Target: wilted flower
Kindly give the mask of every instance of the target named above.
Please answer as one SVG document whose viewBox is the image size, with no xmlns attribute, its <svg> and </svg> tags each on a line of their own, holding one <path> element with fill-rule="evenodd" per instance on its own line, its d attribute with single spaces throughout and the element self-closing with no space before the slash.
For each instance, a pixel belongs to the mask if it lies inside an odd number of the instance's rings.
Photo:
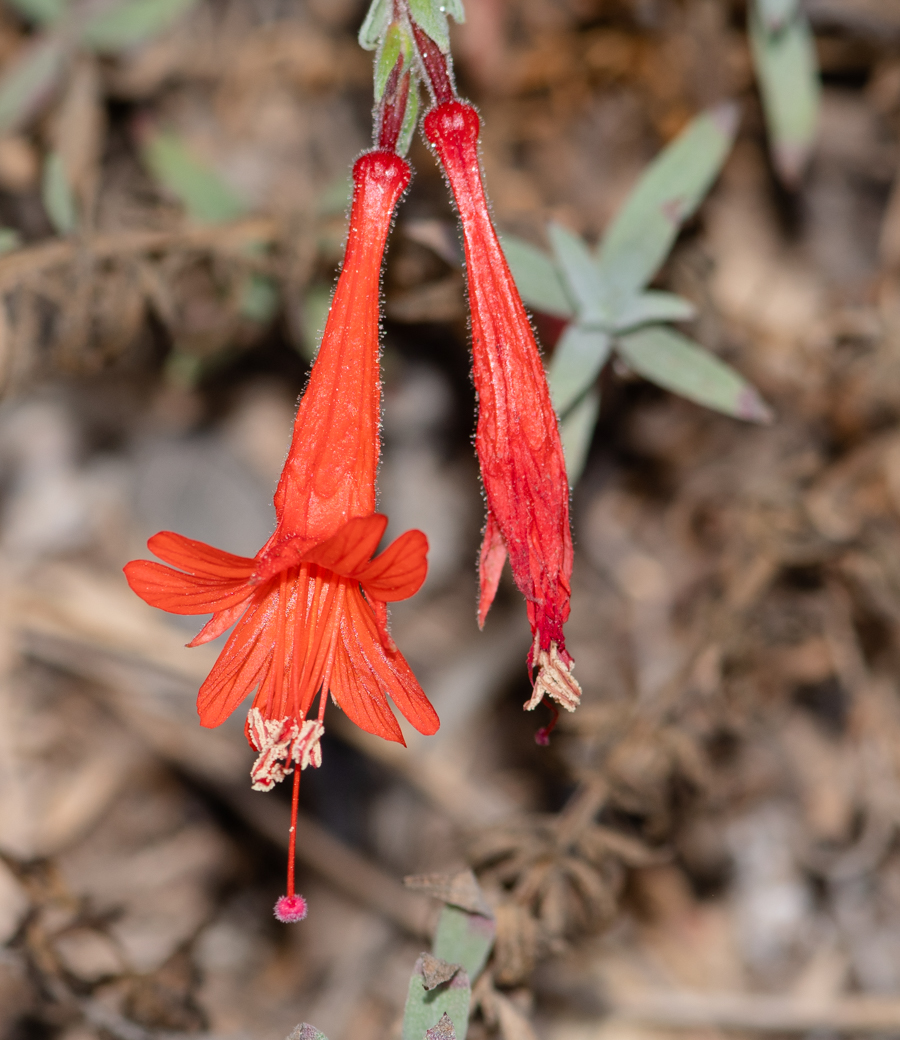
<svg viewBox="0 0 900 1040">
<path fill-rule="evenodd" d="M 296 417 L 291 447 L 274 497 L 277 525 L 274 534 L 254 558 L 239 557 L 168 531 L 151 537 L 148 548 L 172 567 L 149 561 L 132 561 L 124 569 L 131 588 L 148 603 L 174 613 L 214 615 L 189 646 L 206 643 L 236 625 L 197 698 L 201 725 L 220 725 L 252 691 L 257 691 L 245 725 L 249 743 L 259 753 L 252 770 L 253 788 L 265 791 L 294 771 L 294 793 L 287 895 L 276 905 L 276 915 L 285 920 L 301 920 L 307 908 L 292 884 L 299 770 L 320 764 L 324 713 L 328 693 L 355 723 L 370 733 L 403 743 L 402 732 L 388 704 L 388 696 L 420 733 L 435 733 L 440 720 L 387 632 L 387 603 L 413 596 L 426 577 L 427 540 L 421 531 L 408 531 L 373 558 L 388 521 L 375 511 L 375 479 L 380 447 L 379 298 L 380 268 L 393 210 L 409 181 L 409 164 L 392 153 L 377 150 L 360 157 L 354 168 L 355 190 L 345 259 L 316 361 Z M 309 717 L 317 694 L 318 712 Z"/>
<path fill-rule="evenodd" d="M 538 670 L 527 709 L 534 709 L 546 693 L 570 712 L 577 706 L 582 691 L 570 672 L 573 662 L 565 647 L 563 624 L 568 619 L 573 554 L 568 511 L 568 484 L 557 422 L 534 335 L 492 223 L 482 182 L 478 150 L 479 118 L 474 107 L 454 99 L 431 109 L 424 121 L 425 134 L 435 148 L 449 180 L 463 227 L 472 331 L 473 372 L 479 403 L 476 442 L 487 502 L 487 518 L 480 560 L 479 620 L 482 624 L 493 600 L 507 553 L 517 586 L 525 596 L 534 641 L 528 664 Z M 541 730 L 537 738 L 544 743 L 548 730 Z"/>
</svg>

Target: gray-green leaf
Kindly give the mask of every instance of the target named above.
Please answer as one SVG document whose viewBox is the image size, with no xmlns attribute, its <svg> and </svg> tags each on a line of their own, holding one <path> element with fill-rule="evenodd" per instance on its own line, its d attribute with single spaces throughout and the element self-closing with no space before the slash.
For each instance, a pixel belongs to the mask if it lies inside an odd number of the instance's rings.
<svg viewBox="0 0 900 1040">
<path fill-rule="evenodd" d="M 398 138 L 396 150 L 399 155 L 407 155 L 418 120 L 419 106 L 419 89 L 417 80 L 412 76 L 404 118 Z"/>
<path fill-rule="evenodd" d="M 448 53 L 450 48 L 449 33 L 447 19 L 447 15 L 455 13 L 453 9 L 449 10 L 445 0 L 408 0 L 408 4 L 410 16 L 415 23 L 435 42 L 442 52 Z M 451 4 L 450 8 L 456 7 Z"/>
<path fill-rule="evenodd" d="M 21 239 L 18 231 L 12 228 L 0 227 L 0 256 L 17 249 L 21 244 Z"/>
<path fill-rule="evenodd" d="M 198 160 L 175 133 L 168 132 L 156 132 L 143 145 L 142 154 L 150 170 L 160 183 L 178 198 L 192 218 L 202 223 L 220 223 L 239 218 L 248 208 L 232 189 L 222 181 L 216 172 Z"/>
<path fill-rule="evenodd" d="M 720 105 L 699 115 L 648 167 L 607 230 L 599 249 L 598 261 L 601 278 L 620 307 L 651 280 L 669 252 L 682 224 L 694 213 L 718 174 L 731 148 L 737 128 L 738 110 L 734 103 Z"/>
<path fill-rule="evenodd" d="M 559 268 L 563 273 L 566 286 L 576 303 L 579 320 L 585 324 L 594 323 L 605 324 L 610 317 L 605 298 L 605 287 L 601 282 L 600 274 L 590 252 L 582 239 L 555 221 L 551 221 L 548 226 L 548 234 Z"/>
<path fill-rule="evenodd" d="M 818 67 L 813 36 L 808 20 L 800 10 L 779 32 L 769 32 L 763 24 L 754 3 L 748 4 L 751 50 L 759 81 L 775 167 L 783 181 L 790 186 L 796 186 L 808 161 L 816 135 L 820 94 Z"/>
<path fill-rule="evenodd" d="M 514 279 L 523 301 L 530 307 L 547 314 L 563 318 L 575 317 L 575 308 L 564 287 L 552 258 L 527 242 L 515 236 L 502 235 L 501 244 Z"/>
<path fill-rule="evenodd" d="M 756 0 L 763 25 L 770 32 L 776 32 L 783 28 L 799 11 L 799 0 Z"/>
<path fill-rule="evenodd" d="M 609 356 L 611 344 L 609 335 L 603 331 L 585 328 L 577 324 L 571 324 L 565 330 L 556 346 L 548 368 L 548 381 L 554 408 L 559 416 L 563 417 L 590 385 L 595 382 Z"/>
<path fill-rule="evenodd" d="M 387 31 L 382 45 L 378 53 L 375 68 L 374 98 L 376 103 L 380 101 L 384 93 L 389 77 L 404 46 L 404 34 L 400 25 L 396 22 L 391 24 Z"/>
<path fill-rule="evenodd" d="M 494 942 L 496 925 L 493 919 L 445 904 L 440 917 L 433 945 L 433 955 L 449 963 L 462 965 L 469 979 L 475 981 L 483 968 Z"/>
<path fill-rule="evenodd" d="M 657 322 L 672 321 L 687 321 L 696 317 L 696 309 L 691 302 L 675 294 L 660 291 L 650 290 L 633 297 L 624 304 L 617 315 L 616 327 L 617 331 L 625 331 L 640 325 Z"/>
<path fill-rule="evenodd" d="M 560 434 L 565 458 L 567 474 L 570 486 L 574 487 L 583 472 L 600 408 L 600 395 L 597 387 L 592 387 L 584 396 L 569 412 L 560 424 Z"/>
<path fill-rule="evenodd" d="M 77 213 L 73 193 L 60 155 L 52 150 L 47 156 L 44 164 L 42 180 L 42 201 L 46 212 L 55 230 L 61 235 L 70 235 L 77 227 Z"/>
<path fill-rule="evenodd" d="M 81 29 L 81 41 L 86 46 L 101 53 L 112 53 L 135 46 L 146 41 L 171 26 L 194 6 L 197 0 L 129 0 L 125 3 L 108 11 L 99 12 L 86 20 Z"/>
<path fill-rule="evenodd" d="M 371 4 L 358 34 L 359 45 L 366 50 L 375 50 L 392 20 L 392 0 L 372 0 Z"/>
<path fill-rule="evenodd" d="M 46 37 L 29 46 L 5 72 L 0 80 L 0 134 L 6 134 L 25 124 L 43 105 L 57 86 L 63 67 L 66 54 L 62 41 L 53 37 Z"/>
<path fill-rule="evenodd" d="M 58 20 L 66 9 L 66 0 L 7 0 L 8 3 L 27 19 L 40 25 L 48 25 Z"/>
<path fill-rule="evenodd" d="M 705 406 L 743 420 L 764 423 L 771 421 L 772 412 L 753 387 L 735 370 L 691 340 L 664 326 L 648 326 L 618 337 L 615 347 L 627 365 L 637 373 L 660 386 Z"/>
<path fill-rule="evenodd" d="M 462 969 L 456 973 L 451 981 L 430 990 L 425 989 L 422 960 L 420 956 L 410 981 L 404 1015 L 402 1035 L 403 1040 L 423 1040 L 426 1031 L 436 1027 L 445 1013 L 450 1018 L 457 1040 L 465 1040 L 467 1030 L 471 993 L 468 975 Z"/>
</svg>

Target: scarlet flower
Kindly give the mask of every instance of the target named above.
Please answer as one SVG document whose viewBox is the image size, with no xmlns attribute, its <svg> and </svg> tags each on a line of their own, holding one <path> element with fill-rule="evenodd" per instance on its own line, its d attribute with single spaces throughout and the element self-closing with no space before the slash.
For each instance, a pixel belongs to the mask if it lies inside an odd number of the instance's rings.
<svg viewBox="0 0 900 1040">
<path fill-rule="evenodd" d="M 274 497 L 277 522 L 275 533 L 253 559 L 240 557 L 168 531 L 150 538 L 149 549 L 171 567 L 140 559 L 124 567 L 129 586 L 149 604 L 177 614 L 214 614 L 189 647 L 210 641 L 236 625 L 197 697 L 201 725 L 215 728 L 255 689 L 256 693 L 244 730 L 258 757 L 252 769 L 253 788 L 265 791 L 294 771 L 293 815 L 295 820 L 300 769 L 321 764 L 320 741 L 328 692 L 356 725 L 369 732 L 404 744 L 402 733 L 388 702 L 388 696 L 420 733 L 435 733 L 439 718 L 387 632 L 387 603 L 412 597 L 426 577 L 427 538 L 421 531 L 409 530 L 373 559 L 388 520 L 375 511 L 375 480 L 380 448 L 379 289 L 381 262 L 394 208 L 410 179 L 409 164 L 391 152 L 375 151 L 360 157 L 354 168 L 354 195 L 346 254 L 322 342 L 296 417 L 290 450 Z M 301 920 L 307 907 L 293 889 L 294 829 L 292 824 L 287 895 L 276 905 L 276 915 L 285 920 Z M 319 695 L 318 713 L 310 718 L 313 701 Z"/>
<path fill-rule="evenodd" d="M 482 625 L 496 592 L 507 553 L 517 586 L 525 597 L 534 641 L 528 665 L 539 670 L 526 709 L 534 709 L 546 693 L 570 712 L 579 704 L 581 689 L 571 673 L 573 662 L 565 647 L 563 624 L 568 619 L 573 552 L 568 513 L 568 484 L 556 417 L 534 335 L 493 226 L 482 181 L 478 152 L 479 118 L 473 106 L 451 99 L 430 110 L 424 121 L 425 134 L 436 150 L 448 178 L 462 222 L 472 329 L 473 375 L 479 403 L 476 443 L 487 502 L 487 517 L 480 559 L 479 621 Z M 548 729 L 539 731 L 538 740 L 546 743 Z"/>
</svg>

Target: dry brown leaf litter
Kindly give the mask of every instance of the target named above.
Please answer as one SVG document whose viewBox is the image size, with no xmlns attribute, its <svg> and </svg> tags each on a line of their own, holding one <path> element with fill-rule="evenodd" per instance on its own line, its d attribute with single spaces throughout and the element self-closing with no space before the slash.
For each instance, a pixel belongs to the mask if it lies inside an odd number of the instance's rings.
<svg viewBox="0 0 900 1040">
<path fill-rule="evenodd" d="M 900 75 L 892 4 L 810 3 L 826 80 L 821 141 L 801 196 L 779 197 L 769 178 L 739 6 L 707 2 L 475 2 L 459 38 L 462 79 L 486 118 L 485 167 L 499 222 L 538 241 L 548 216 L 598 235 L 644 163 L 701 105 L 735 94 L 744 98 L 744 130 L 720 184 L 667 266 L 663 282 L 700 306 L 696 335 L 741 368 L 778 409 L 773 427 L 753 431 L 611 374 L 592 464 L 574 500 L 578 559 L 570 633 L 586 703 L 545 753 L 531 744 L 533 720 L 523 716 L 521 607 L 512 592 L 483 636 L 473 626 L 473 563 L 480 509 L 466 442 L 472 418 L 452 217 L 425 149 L 414 147 L 418 176 L 389 259 L 385 508 L 401 526 L 423 525 L 441 562 L 420 600 L 395 614 L 395 630 L 445 719 L 443 735 L 402 752 L 339 727 L 309 800 L 304 888 L 313 910 L 300 930 L 277 928 L 267 915 L 279 882 L 280 801 L 260 807 L 242 787 L 249 758 L 237 725 L 217 733 L 196 729 L 191 698 L 210 658 L 182 648 L 189 632 L 131 600 L 116 572 L 156 526 L 174 526 L 242 552 L 258 541 L 303 367 L 296 354 L 306 285 L 330 279 L 340 227 L 315 206 L 367 139 L 368 65 L 353 43 L 353 5 L 269 9 L 239 2 L 198 9 L 180 30 L 118 61 L 79 64 L 47 117 L 0 142 L 4 216 L 28 244 L 0 261 L 4 299 L 3 548 L 0 847 L 0 1022 L 8 1037 L 286 1036 L 298 1021 L 312 1021 L 333 1039 L 395 1036 L 407 979 L 434 910 L 399 886 L 402 875 L 475 868 L 499 919 L 495 960 L 477 990 L 476 1038 L 498 1029 L 507 1040 L 743 1031 L 892 1032 L 899 1022 L 898 925 L 900 522 L 897 193 Z M 235 225 L 192 227 L 136 161 L 133 119 L 138 111 L 176 130 L 248 200 L 254 215 Z M 38 158 L 50 143 L 61 151 L 92 223 L 77 240 L 51 239 L 36 196 Z M 285 314 L 264 328 L 241 316 L 239 288 L 254 270 L 282 286 Z M 171 345 L 202 362 L 196 388 L 160 371 Z M 7 14 L 0 37 L 4 61 L 26 44 L 22 28 Z M 249 240 L 272 243 L 262 256 L 241 250 Z"/>
</svg>

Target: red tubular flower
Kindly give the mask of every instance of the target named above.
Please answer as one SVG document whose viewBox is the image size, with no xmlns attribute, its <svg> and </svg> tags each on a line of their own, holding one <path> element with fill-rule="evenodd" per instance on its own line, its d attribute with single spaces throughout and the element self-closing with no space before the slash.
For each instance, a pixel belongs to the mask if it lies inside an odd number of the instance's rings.
<svg viewBox="0 0 900 1040">
<path fill-rule="evenodd" d="M 362 156 L 353 168 L 355 188 L 345 259 L 318 354 L 296 417 L 291 447 L 275 494 L 277 525 L 273 536 L 253 559 L 240 557 L 167 531 L 150 538 L 149 549 L 170 566 L 139 559 L 124 568 L 130 587 L 149 604 L 177 614 L 214 614 L 190 646 L 201 644 L 236 626 L 198 695 L 200 722 L 209 728 L 221 724 L 253 690 L 257 692 L 246 723 L 247 738 L 259 755 L 252 770 L 253 788 L 265 791 L 294 771 L 294 817 L 300 769 L 321 764 L 320 741 L 328 692 L 356 725 L 369 732 L 403 744 L 402 732 L 388 704 L 388 696 L 420 733 L 435 733 L 439 718 L 387 632 L 387 603 L 412 597 L 426 577 L 427 540 L 421 531 L 408 531 L 373 558 L 388 521 L 375 511 L 375 479 L 380 447 L 379 292 L 381 262 L 394 208 L 410 179 L 409 164 L 391 152 L 375 151 Z M 286 920 L 300 920 L 307 909 L 293 888 L 294 834 L 292 826 L 287 895 L 280 900 L 275 914 Z M 317 716 L 309 717 L 315 696 L 320 695 Z"/>
<path fill-rule="evenodd" d="M 476 441 L 487 502 L 487 518 L 480 560 L 480 625 L 493 601 L 507 553 L 517 585 L 525 597 L 534 641 L 528 663 L 538 670 L 532 697 L 524 707 L 534 709 L 546 693 L 570 712 L 577 706 L 582 691 L 571 674 L 572 660 L 565 647 L 562 624 L 568 619 L 573 554 L 568 511 L 568 484 L 556 417 L 534 335 L 492 223 L 482 182 L 478 150 L 479 118 L 473 106 L 452 99 L 436 106 L 425 118 L 424 129 L 444 168 L 462 221 L 472 329 L 473 372 L 479 405 Z M 538 733 L 538 742 L 546 742 L 547 729 Z"/>
</svg>

